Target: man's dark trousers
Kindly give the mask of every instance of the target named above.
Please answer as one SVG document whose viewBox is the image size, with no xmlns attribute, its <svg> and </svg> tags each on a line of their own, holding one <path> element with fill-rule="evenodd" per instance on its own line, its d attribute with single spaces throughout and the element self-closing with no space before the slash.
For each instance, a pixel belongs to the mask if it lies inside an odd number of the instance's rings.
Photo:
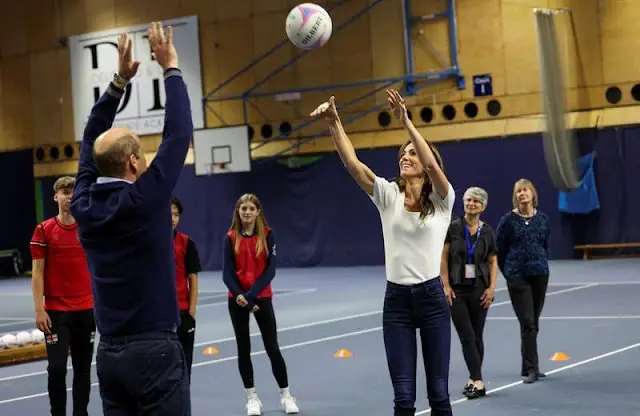
<svg viewBox="0 0 640 416">
<path fill-rule="evenodd" d="M 100 392 L 103 403 L 104 416 L 190 416 L 190 393 L 188 372 L 185 356 L 176 331 L 166 331 L 123 336 L 102 336 L 99 343 L 96 358 Z"/>
</svg>

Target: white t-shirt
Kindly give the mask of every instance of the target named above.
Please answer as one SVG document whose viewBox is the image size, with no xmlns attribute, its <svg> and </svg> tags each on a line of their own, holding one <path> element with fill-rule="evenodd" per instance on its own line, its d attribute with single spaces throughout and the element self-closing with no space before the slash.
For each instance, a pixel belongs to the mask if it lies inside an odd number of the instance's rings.
<svg viewBox="0 0 640 416">
<path fill-rule="evenodd" d="M 447 231 L 450 224 L 455 197 L 454 189 L 450 183 L 447 195 L 443 200 L 434 190 L 429 197 L 434 205 L 435 213 L 420 220 L 420 212 L 408 212 L 404 206 L 404 192 L 400 192 L 398 185 L 383 178 L 376 177 L 374 185 L 372 200 L 380 212 L 382 226 L 385 256 L 385 265 L 387 280 L 394 283 L 405 285 L 412 285 L 421 283 L 440 276 L 440 268 L 442 251 Z"/>
</svg>

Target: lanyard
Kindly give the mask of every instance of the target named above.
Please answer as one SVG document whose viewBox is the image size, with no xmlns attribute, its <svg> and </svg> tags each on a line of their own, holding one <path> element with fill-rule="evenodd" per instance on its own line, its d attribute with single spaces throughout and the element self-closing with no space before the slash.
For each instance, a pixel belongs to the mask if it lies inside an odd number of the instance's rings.
<svg viewBox="0 0 640 416">
<path fill-rule="evenodd" d="M 477 243 L 479 239 L 482 226 L 480 224 L 476 233 L 476 241 L 471 245 L 471 239 L 469 227 L 465 221 L 465 235 L 467 250 L 468 260 L 468 264 L 472 264 L 475 251 Z"/>
</svg>

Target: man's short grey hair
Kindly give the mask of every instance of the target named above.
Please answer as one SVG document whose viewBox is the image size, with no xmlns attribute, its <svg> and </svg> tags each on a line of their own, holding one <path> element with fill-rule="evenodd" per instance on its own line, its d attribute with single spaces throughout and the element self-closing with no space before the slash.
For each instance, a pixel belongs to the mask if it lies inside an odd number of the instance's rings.
<svg viewBox="0 0 640 416">
<path fill-rule="evenodd" d="M 480 202 L 486 207 L 486 206 L 488 202 L 488 194 L 483 188 L 477 187 L 469 187 L 465 192 L 463 198 L 470 197 Z"/>
</svg>

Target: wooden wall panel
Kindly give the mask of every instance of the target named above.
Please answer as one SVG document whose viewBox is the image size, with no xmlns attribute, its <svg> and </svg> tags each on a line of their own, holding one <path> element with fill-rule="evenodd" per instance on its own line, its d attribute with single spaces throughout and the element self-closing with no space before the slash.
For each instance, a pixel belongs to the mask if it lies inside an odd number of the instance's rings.
<svg viewBox="0 0 640 416">
<path fill-rule="evenodd" d="M 11 149 L 15 147 L 8 139 L 8 136 L 4 132 L 5 128 L 4 127 L 4 99 L 2 98 L 4 94 L 4 87 L 3 89 L 4 80 L 2 67 L 0 64 L 0 151 L 7 149 Z"/>
<path fill-rule="evenodd" d="M 472 74 L 493 74 L 493 92 L 496 96 L 505 94 L 506 88 L 505 48 L 504 44 L 503 27 L 501 9 L 501 0 L 485 0 L 481 2 L 470 0 L 459 0 L 458 5 L 458 18 L 461 23 L 459 27 L 459 62 L 468 77 L 467 82 L 468 88 L 462 92 L 462 99 L 473 99 Z M 488 55 L 492 59 L 487 59 Z"/>
<path fill-rule="evenodd" d="M 603 73 L 602 50 L 600 41 L 601 35 L 598 8 L 598 0 L 552 0 L 552 6 L 559 8 L 571 8 L 571 13 L 564 13 L 556 15 L 558 34 L 559 48 L 563 53 L 564 72 L 568 88 L 587 87 L 602 85 L 603 81 Z"/>
<path fill-rule="evenodd" d="M 216 40 L 213 47 L 217 48 L 217 65 L 220 83 L 235 75 L 254 60 L 253 45 L 253 29 L 251 16 L 240 19 L 221 20 L 217 23 Z M 220 113 L 225 123 L 230 125 L 244 123 L 242 101 L 234 100 L 221 103 Z M 223 88 L 218 92 L 217 96 L 228 95 L 237 95 L 254 85 L 255 81 L 254 71 L 248 70 L 227 86 Z M 250 118 L 255 119 L 252 112 Z"/>
<path fill-rule="evenodd" d="M 292 0 L 166 0 L 159 3 L 147 0 L 26 0 L 4 4 L 5 23 L 0 28 L 0 149 L 26 148 L 36 145 L 73 141 L 73 129 L 69 53 L 59 42 L 66 36 L 194 14 L 199 16 L 201 27 L 201 50 L 204 93 L 208 92 L 285 38 L 284 24 L 286 13 L 301 1 Z M 637 104 L 630 96 L 629 89 L 640 80 L 640 58 L 633 51 L 640 49 L 640 39 L 635 28 L 640 18 L 640 2 L 635 0 L 457 0 L 459 62 L 466 79 L 466 90 L 459 91 L 452 79 L 441 81 L 408 100 L 417 112 L 424 105 L 434 106 L 434 123 L 448 123 L 440 113 L 445 104 L 452 103 L 459 114 L 453 122 L 467 119 L 463 113 L 464 104 L 472 100 L 480 106 L 477 119 L 490 118 L 485 107 L 489 98 L 473 98 L 472 75 L 490 73 L 493 77 L 493 94 L 504 104 L 500 117 L 517 117 L 540 112 L 538 57 L 533 13 L 533 7 L 571 8 L 571 14 L 556 15 L 565 77 L 567 84 L 567 107 L 574 110 L 610 106 L 603 95 L 608 86 L 618 84 L 624 90 L 620 106 Z M 334 33 L 328 45 L 305 56 L 261 86 L 257 91 L 273 91 L 353 82 L 405 75 L 403 19 L 400 0 L 383 0 L 380 4 L 338 33 Z M 304 92 L 299 100 L 283 103 L 269 97 L 253 100 L 258 109 L 249 106 L 248 121 L 256 128 L 267 122 L 276 128 L 284 120 L 296 125 L 304 121 L 310 111 L 333 94 L 341 105 L 378 86 L 372 85 Z M 451 64 L 447 19 L 419 23 L 413 30 L 414 63 L 416 72 L 434 71 Z M 221 90 L 218 95 L 240 94 L 301 51 L 288 44 Z M 208 126 L 244 123 L 242 101 L 210 103 L 205 113 Z M 336 28 L 375 0 L 348 0 L 331 14 Z M 411 8 L 414 16 L 442 12 L 447 2 L 440 0 L 412 0 Z M 383 91 L 352 106 L 352 111 L 362 111 L 387 101 Z M 379 128 L 376 112 L 347 127 L 351 131 Z M 319 4 L 331 9 L 338 0 L 319 0 Z M 435 50 L 428 48 L 426 38 Z"/>
<path fill-rule="evenodd" d="M 97 31 L 108 30 L 113 28 L 119 26 L 116 22 L 116 4 L 120 4 L 115 0 L 93 0 L 85 2 L 84 16 L 87 23 L 87 27 L 88 31 Z"/>
<path fill-rule="evenodd" d="M 294 47 L 288 43 L 263 59 L 252 69 L 254 82 L 262 85 L 255 87 L 255 93 L 263 93 L 279 91 L 290 89 L 295 85 L 295 66 L 291 65 L 283 69 L 281 67 L 294 57 Z M 254 14 L 252 19 L 253 33 L 253 59 L 258 59 L 266 54 L 283 40 L 284 32 L 284 25 L 281 17 L 282 13 L 272 13 L 267 8 L 266 14 Z M 251 99 L 259 110 L 253 109 L 251 122 L 260 123 L 290 119 L 294 116 L 294 108 L 287 104 L 276 100 L 274 95 Z"/>
<path fill-rule="evenodd" d="M 405 72 L 404 53 L 404 33 L 396 27 L 401 27 L 403 18 L 401 4 L 400 2 L 392 1 L 386 1 L 375 6 L 370 13 L 369 26 L 371 41 L 371 56 L 372 72 L 373 78 L 378 79 L 394 77 Z M 376 95 L 375 100 L 376 104 L 380 104 L 387 101 L 386 92 L 382 91 Z M 372 4 L 373 0 L 368 1 Z"/>
<path fill-rule="evenodd" d="M 71 79 L 68 75 L 70 72 L 70 58 L 68 49 L 57 49 L 57 62 L 59 82 L 58 83 L 58 91 L 60 100 L 62 121 L 61 126 L 61 132 L 62 142 L 67 143 L 75 142 L 75 137 L 72 98 Z"/>
<path fill-rule="evenodd" d="M 638 80 L 640 76 L 640 57 L 637 52 L 640 48 L 640 36 L 638 36 L 638 23 L 640 19 L 640 2 L 636 0 L 599 0 L 599 4 L 601 35 L 604 80 L 604 84 L 611 84 Z"/>
<path fill-rule="evenodd" d="M 62 115 L 58 83 L 51 81 L 59 79 L 56 49 L 45 52 L 30 54 L 29 66 L 30 72 L 30 88 L 33 98 L 30 103 L 32 137 L 35 146 L 44 144 L 64 142 L 62 135 Z"/>
<path fill-rule="evenodd" d="M 537 51 L 535 26 L 532 7 L 547 7 L 549 2 L 541 0 L 520 0 L 516 2 L 502 1 L 502 14 L 505 64 L 506 70 L 505 74 L 506 94 L 525 94 L 540 91 L 540 76 Z"/>
<path fill-rule="evenodd" d="M 11 1 L 2 3 L 4 17 L 3 22 L 0 26 L 1 58 L 18 55 L 22 55 L 28 53 L 28 49 L 27 26 L 25 16 L 25 12 L 27 3 L 24 1 Z"/>
<path fill-rule="evenodd" d="M 325 47 L 329 50 L 331 63 L 331 82 L 337 84 L 347 84 L 351 82 L 366 81 L 373 78 L 373 66 L 371 50 L 370 14 L 366 13 L 354 20 L 335 34 Z M 368 6 L 369 0 L 352 0 L 337 8 L 332 14 L 334 29 L 343 24 Z M 367 86 L 352 86 L 328 91 L 326 95 L 332 94 L 339 95 L 343 103 L 357 99 L 376 87 L 369 85 Z M 359 111 L 371 108 L 375 103 L 375 97 L 371 96 L 361 100 L 349 107 L 353 111 Z"/>
<path fill-rule="evenodd" d="M 55 15 L 55 19 L 59 20 L 62 30 L 61 35 L 66 36 L 70 36 L 84 33 L 92 31 L 91 27 L 94 21 L 97 21 L 98 16 L 87 15 L 87 5 L 91 3 L 94 0 L 59 0 L 58 3 L 60 8 Z"/>
<path fill-rule="evenodd" d="M 27 143 L 32 146 L 32 139 L 31 122 L 35 116 L 32 112 L 31 104 L 30 73 L 30 62 L 28 54 L 24 54 L 2 58 L 2 85 L 3 129 L 2 133 L 5 149 L 13 149 L 23 147 Z"/>
<path fill-rule="evenodd" d="M 55 0 L 31 0 L 23 1 L 24 13 L 24 20 L 26 24 L 26 32 L 28 49 L 30 53 L 38 53 L 40 52 L 54 50 L 56 46 L 56 40 L 59 35 L 59 25 L 56 16 Z"/>
</svg>

